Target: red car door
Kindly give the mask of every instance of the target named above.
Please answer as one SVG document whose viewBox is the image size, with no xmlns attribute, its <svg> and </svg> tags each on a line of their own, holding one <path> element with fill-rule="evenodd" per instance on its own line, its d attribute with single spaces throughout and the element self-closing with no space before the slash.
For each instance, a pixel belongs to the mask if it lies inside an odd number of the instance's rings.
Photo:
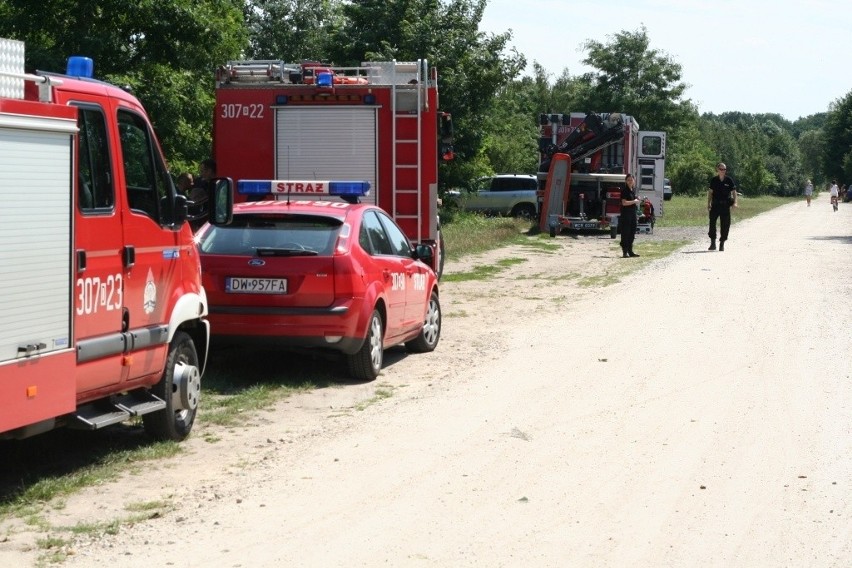
<svg viewBox="0 0 852 568">
<path fill-rule="evenodd" d="M 367 272 L 367 282 L 377 282 L 382 288 L 388 301 L 387 312 L 387 321 L 385 333 L 386 342 L 391 342 L 406 331 L 404 326 L 406 303 L 406 270 L 400 257 L 395 254 L 394 249 L 383 224 L 379 219 L 380 211 L 371 208 L 363 213 L 359 243 L 371 261 L 364 264 Z"/>
<path fill-rule="evenodd" d="M 411 246 L 410 242 L 403 232 L 389 216 L 381 212 L 376 212 L 381 220 L 396 255 L 399 259 L 404 276 L 404 284 L 406 299 L 406 305 L 403 323 L 404 330 L 409 331 L 423 326 L 427 299 L 426 285 L 428 268 L 423 264 L 413 259 L 411 252 Z"/>
</svg>

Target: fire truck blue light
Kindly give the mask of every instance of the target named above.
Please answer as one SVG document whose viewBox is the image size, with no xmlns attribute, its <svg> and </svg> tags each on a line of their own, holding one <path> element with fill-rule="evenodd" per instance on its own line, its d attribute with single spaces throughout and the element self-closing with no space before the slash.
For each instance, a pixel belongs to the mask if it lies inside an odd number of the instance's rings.
<svg viewBox="0 0 852 568">
<path fill-rule="evenodd" d="M 333 83 L 333 78 L 331 73 L 321 72 L 317 74 L 316 81 L 317 87 L 332 87 Z"/>
<path fill-rule="evenodd" d="M 93 78 L 93 60 L 90 58 L 82 56 L 70 56 L 67 61 L 66 74 L 70 76 L 89 78 Z"/>
</svg>

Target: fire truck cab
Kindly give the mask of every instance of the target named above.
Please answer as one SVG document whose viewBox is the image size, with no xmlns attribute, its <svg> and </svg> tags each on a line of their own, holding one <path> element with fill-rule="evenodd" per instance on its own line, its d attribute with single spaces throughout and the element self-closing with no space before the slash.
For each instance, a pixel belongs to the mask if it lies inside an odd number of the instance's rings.
<svg viewBox="0 0 852 568">
<path fill-rule="evenodd" d="M 229 62 L 217 71 L 214 125 L 214 156 L 219 174 L 236 180 L 365 180 L 373 190 L 361 202 L 375 204 L 389 213 L 414 244 L 426 244 L 434 248 L 434 269 L 440 275 L 443 259 L 437 207 L 437 179 L 440 129 L 441 157 L 449 160 L 453 153 L 447 142 L 448 115 L 438 112 L 437 72 L 423 60 L 412 62 L 367 62 L 358 67 L 338 67 L 312 62 L 297 64 L 266 60 Z M 336 197 L 317 195 L 315 199 L 340 199 Z"/>
<path fill-rule="evenodd" d="M 24 43 L 0 38 L 0 273 L 5 289 L 0 298 L 0 438 L 24 438 L 61 425 L 92 430 L 141 416 L 146 430 L 156 438 L 179 440 L 187 436 L 194 422 L 208 345 L 207 300 L 201 284 L 200 265 L 188 224 L 186 198 L 176 192 L 146 112 L 135 97 L 117 87 L 92 79 L 93 62 L 86 58 L 70 58 L 67 75 L 24 74 Z M 224 179 L 215 191 L 223 205 L 213 219 L 226 221 L 230 184 Z"/>
</svg>

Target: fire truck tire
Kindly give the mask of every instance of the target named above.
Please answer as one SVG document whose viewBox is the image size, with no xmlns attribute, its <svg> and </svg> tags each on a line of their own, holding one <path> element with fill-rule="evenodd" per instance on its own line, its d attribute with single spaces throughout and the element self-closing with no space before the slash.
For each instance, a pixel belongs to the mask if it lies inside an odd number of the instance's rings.
<svg viewBox="0 0 852 568">
<path fill-rule="evenodd" d="M 166 401 L 166 408 L 143 416 L 144 429 L 149 435 L 158 440 L 180 441 L 188 436 L 193 426 L 197 411 L 201 385 L 199 362 L 194 344 L 190 336 L 184 332 L 178 330 L 170 343 L 165 370 L 161 379 L 152 389 L 153 394 Z"/>
<path fill-rule="evenodd" d="M 610 237 L 611 239 L 615 239 L 617 235 L 617 226 L 615 225 L 610 225 Z"/>
<path fill-rule="evenodd" d="M 552 226 L 550 228 L 550 237 L 554 238 L 556 236 L 557 230 L 556 232 L 556 227 Z"/>
<path fill-rule="evenodd" d="M 418 336 L 404 345 L 409 352 L 416 353 L 424 353 L 433 351 L 439 342 L 441 329 L 441 311 L 439 299 L 437 293 L 433 291 L 431 294 L 423 326 Z"/>
<path fill-rule="evenodd" d="M 349 371 L 353 378 L 364 381 L 374 381 L 381 370 L 383 361 L 383 324 L 381 316 L 378 311 L 374 310 L 371 315 L 366 338 L 361 348 L 354 354 L 346 356 Z"/>
</svg>

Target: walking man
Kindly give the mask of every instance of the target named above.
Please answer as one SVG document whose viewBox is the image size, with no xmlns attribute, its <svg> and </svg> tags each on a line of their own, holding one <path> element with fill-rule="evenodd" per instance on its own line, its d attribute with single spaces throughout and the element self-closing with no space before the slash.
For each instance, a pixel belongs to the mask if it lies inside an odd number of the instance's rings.
<svg viewBox="0 0 852 568">
<path fill-rule="evenodd" d="M 728 237 L 731 220 L 730 209 L 738 206 L 738 198 L 734 181 L 726 175 L 727 169 L 725 164 L 721 162 L 716 166 L 717 175 L 711 178 L 708 191 L 707 206 L 709 214 L 709 228 L 708 235 L 711 241 L 708 250 L 716 250 L 716 221 L 720 219 L 720 237 L 719 250 L 724 252 L 724 244 Z"/>
<path fill-rule="evenodd" d="M 804 189 L 804 193 L 807 202 L 807 206 L 810 207 L 814 188 L 812 183 L 810 179 L 808 179 Z"/>
</svg>

